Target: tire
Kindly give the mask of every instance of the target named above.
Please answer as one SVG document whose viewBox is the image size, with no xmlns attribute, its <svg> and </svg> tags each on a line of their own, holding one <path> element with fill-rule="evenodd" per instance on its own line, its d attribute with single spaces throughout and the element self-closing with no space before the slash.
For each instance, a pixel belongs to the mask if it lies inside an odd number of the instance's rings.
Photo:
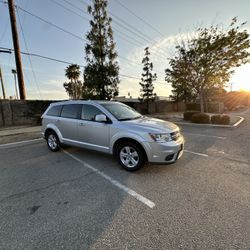
<svg viewBox="0 0 250 250">
<path fill-rule="evenodd" d="M 47 142 L 47 144 L 50 150 L 54 152 L 56 152 L 60 150 L 60 142 L 56 133 L 52 131 L 50 131 L 47 136 L 46 138 Z"/>
<path fill-rule="evenodd" d="M 128 171 L 134 171 L 138 170 L 144 166 L 146 159 L 145 155 L 142 149 L 134 143 L 130 142 L 124 142 L 120 144 L 119 144 L 116 151 L 116 156 L 119 163 L 122 167 Z"/>
</svg>

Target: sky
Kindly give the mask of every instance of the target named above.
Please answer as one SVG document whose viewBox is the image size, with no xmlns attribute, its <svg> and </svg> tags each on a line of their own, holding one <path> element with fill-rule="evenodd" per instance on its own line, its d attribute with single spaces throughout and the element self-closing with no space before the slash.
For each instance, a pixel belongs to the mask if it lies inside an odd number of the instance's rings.
<svg viewBox="0 0 250 250">
<path fill-rule="evenodd" d="M 108 0 L 108 12 L 113 20 L 112 24 L 118 57 L 120 72 L 119 96 L 126 96 L 130 95 L 134 98 L 138 98 L 140 89 L 139 81 L 142 71 L 141 61 L 143 57 L 145 47 L 150 47 L 151 59 L 154 65 L 154 70 L 158 76 L 155 86 L 155 91 L 158 96 L 170 96 L 172 86 L 164 81 L 164 71 L 168 66 L 169 58 L 173 55 L 176 42 L 194 32 L 196 28 L 209 26 L 214 23 L 227 28 L 233 17 L 238 16 L 239 22 L 247 21 L 245 28 L 250 32 L 250 0 L 209 0 L 122 0 Z M 58 59 L 86 66 L 84 53 L 86 32 L 90 29 L 89 23 L 90 17 L 86 12 L 87 5 L 92 2 L 88 0 L 14 0 L 18 7 L 16 14 L 21 52 L 28 52 Z M 27 99 L 47 99 L 56 100 L 68 98 L 63 85 L 66 80 L 65 71 L 67 64 L 61 63 L 30 56 L 22 55 L 22 60 Z M 14 54 L 0 53 L 0 64 L 5 85 L 6 95 L 16 97 L 14 77 L 10 70 L 15 69 L 15 61 Z M 7 6 L 0 1 L 0 47 L 13 48 L 8 10 Z M 250 63 L 236 69 L 234 74 L 230 81 L 235 91 L 244 88 L 250 89 Z M 51 25 L 40 20 L 25 12 L 21 8 L 71 33 L 71 35 L 60 30 Z"/>
</svg>

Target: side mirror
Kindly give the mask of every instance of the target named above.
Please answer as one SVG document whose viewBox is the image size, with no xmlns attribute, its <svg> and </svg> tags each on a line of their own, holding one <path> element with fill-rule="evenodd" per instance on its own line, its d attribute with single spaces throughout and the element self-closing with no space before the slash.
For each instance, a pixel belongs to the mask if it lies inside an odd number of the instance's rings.
<svg viewBox="0 0 250 250">
<path fill-rule="evenodd" d="M 99 114 L 95 116 L 95 121 L 100 122 L 107 122 L 107 117 L 103 114 Z"/>
</svg>

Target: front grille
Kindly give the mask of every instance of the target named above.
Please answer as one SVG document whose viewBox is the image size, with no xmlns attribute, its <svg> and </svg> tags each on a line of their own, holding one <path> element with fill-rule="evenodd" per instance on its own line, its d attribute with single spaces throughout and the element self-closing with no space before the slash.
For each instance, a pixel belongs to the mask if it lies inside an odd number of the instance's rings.
<svg viewBox="0 0 250 250">
<path fill-rule="evenodd" d="M 180 137 L 181 136 L 179 131 L 177 131 L 170 133 L 170 134 L 173 141 L 177 141 Z"/>
</svg>

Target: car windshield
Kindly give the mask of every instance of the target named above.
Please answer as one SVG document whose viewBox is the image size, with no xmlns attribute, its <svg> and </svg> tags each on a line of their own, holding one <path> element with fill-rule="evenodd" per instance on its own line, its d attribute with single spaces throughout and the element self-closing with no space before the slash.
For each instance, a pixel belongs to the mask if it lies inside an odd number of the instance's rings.
<svg viewBox="0 0 250 250">
<path fill-rule="evenodd" d="M 137 119 L 143 116 L 140 113 L 136 111 L 132 108 L 126 105 L 119 103 L 102 103 L 104 104 L 100 104 L 104 107 L 117 119 L 120 121 L 123 121 Z"/>
</svg>

